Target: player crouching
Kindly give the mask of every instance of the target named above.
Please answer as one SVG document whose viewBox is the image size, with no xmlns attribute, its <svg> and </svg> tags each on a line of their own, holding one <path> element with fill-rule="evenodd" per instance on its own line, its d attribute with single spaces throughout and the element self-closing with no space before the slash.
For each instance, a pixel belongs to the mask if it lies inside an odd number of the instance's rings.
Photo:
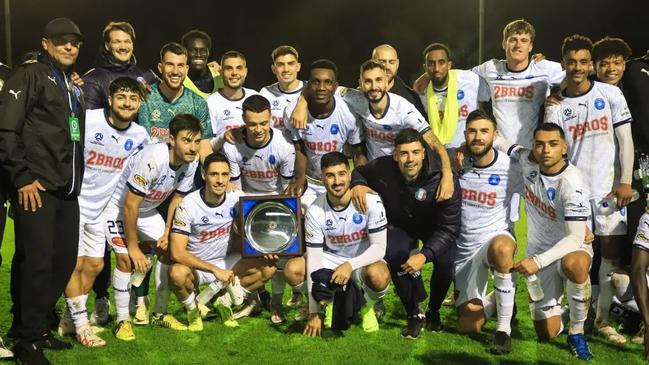
<svg viewBox="0 0 649 365">
<path fill-rule="evenodd" d="M 221 288 L 239 280 L 245 294 L 259 290 L 272 277 L 276 269 L 270 261 L 263 258 L 249 258 L 241 259 L 240 253 L 229 250 L 230 240 L 237 240 L 236 229 L 233 225 L 239 200 L 243 194 L 240 190 L 226 193 L 226 188 L 230 181 L 230 166 L 226 157 L 218 152 L 208 156 L 204 161 L 205 179 L 205 187 L 186 196 L 175 211 L 170 239 L 171 258 L 173 263 L 170 269 L 171 286 L 178 299 L 183 303 L 187 311 L 188 327 L 189 331 L 201 331 L 203 327 L 201 316 L 197 307 L 195 291 L 198 286 L 204 284 L 217 284 Z M 217 303 L 216 308 L 225 326 L 237 326 L 237 322 L 232 319 L 232 312 L 230 308 Z"/>
<path fill-rule="evenodd" d="M 322 320 L 320 316 L 320 306 L 312 294 L 312 273 L 324 268 L 334 270 L 330 282 L 343 286 L 351 279 L 362 287 L 366 302 L 360 311 L 363 331 L 375 332 L 380 328 L 373 308 L 375 301 L 382 298 L 387 291 L 390 280 L 390 275 L 387 265 L 382 259 L 385 254 L 387 238 L 387 221 L 384 207 L 378 195 L 367 195 L 369 208 L 366 214 L 360 213 L 351 202 L 351 190 L 349 189 L 351 178 L 347 157 L 339 152 L 331 152 L 324 155 L 321 161 L 322 181 L 327 193 L 320 195 L 308 209 L 305 217 L 306 265 L 303 257 L 291 259 L 287 264 L 284 270 L 286 281 L 298 288 L 306 280 L 309 293 L 309 318 L 303 334 L 310 336 L 320 336 L 322 329 Z M 325 319 L 326 326 L 331 324 L 332 305 L 327 305 Z"/>
</svg>

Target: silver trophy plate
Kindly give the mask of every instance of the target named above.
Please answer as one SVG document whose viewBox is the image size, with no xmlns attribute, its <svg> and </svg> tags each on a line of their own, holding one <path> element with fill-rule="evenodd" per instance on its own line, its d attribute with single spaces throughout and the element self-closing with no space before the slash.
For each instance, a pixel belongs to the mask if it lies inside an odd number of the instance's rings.
<svg viewBox="0 0 649 365">
<path fill-rule="evenodd" d="M 246 218 L 244 228 L 245 236 L 253 248 L 263 254 L 276 253 L 280 253 L 287 249 L 294 241 L 298 234 L 298 221 L 294 212 L 290 210 L 287 206 L 276 201 L 265 201 L 255 206 Z"/>
</svg>

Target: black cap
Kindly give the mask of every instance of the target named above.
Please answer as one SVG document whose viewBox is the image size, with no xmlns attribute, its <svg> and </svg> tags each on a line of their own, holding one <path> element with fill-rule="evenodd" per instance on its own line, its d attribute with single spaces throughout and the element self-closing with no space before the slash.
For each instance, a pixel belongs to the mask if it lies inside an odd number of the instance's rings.
<svg viewBox="0 0 649 365">
<path fill-rule="evenodd" d="M 77 25 L 71 20 L 67 18 L 57 18 L 52 20 L 45 26 L 43 34 L 44 38 L 50 38 L 62 35 L 71 34 L 78 36 L 80 40 L 83 40 L 83 37 Z"/>
</svg>

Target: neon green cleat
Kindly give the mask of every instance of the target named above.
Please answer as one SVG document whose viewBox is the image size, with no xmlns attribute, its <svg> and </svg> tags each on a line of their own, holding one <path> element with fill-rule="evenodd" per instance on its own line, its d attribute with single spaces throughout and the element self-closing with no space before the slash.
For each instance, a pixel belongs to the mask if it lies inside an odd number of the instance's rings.
<svg viewBox="0 0 649 365">
<path fill-rule="evenodd" d="M 324 319 L 323 324 L 324 322 L 324 328 L 328 329 L 332 328 L 333 316 L 333 302 L 328 304 L 327 304 L 324 309 Z"/>
<path fill-rule="evenodd" d="M 218 315 L 222 324 L 230 328 L 238 327 L 239 325 L 237 321 L 232 318 L 233 313 L 231 308 L 217 303 L 214 307 L 216 312 Z"/>
<path fill-rule="evenodd" d="M 200 312 L 196 307 L 195 309 L 187 311 L 188 326 L 187 327 L 189 331 L 202 331 L 203 329 L 203 324 Z"/>
<path fill-rule="evenodd" d="M 372 305 L 365 304 L 361 309 L 360 312 L 362 328 L 364 332 L 375 332 L 379 330 L 379 324 L 373 307 L 373 303 Z"/>
<path fill-rule="evenodd" d="M 152 317 L 152 324 L 158 326 L 174 330 L 183 331 L 187 330 L 187 326 L 182 323 L 176 319 L 173 315 L 169 314 L 160 315 L 155 313 Z"/>
<path fill-rule="evenodd" d="M 200 303 L 195 303 L 197 304 L 197 308 L 199 312 L 202 319 L 206 319 L 210 312 L 211 312 L 210 308 L 205 305 Z"/>
<path fill-rule="evenodd" d="M 118 322 L 114 330 L 114 334 L 117 339 L 124 341 L 131 341 L 135 340 L 135 336 L 133 330 L 132 325 L 130 320 L 125 320 Z"/>
</svg>

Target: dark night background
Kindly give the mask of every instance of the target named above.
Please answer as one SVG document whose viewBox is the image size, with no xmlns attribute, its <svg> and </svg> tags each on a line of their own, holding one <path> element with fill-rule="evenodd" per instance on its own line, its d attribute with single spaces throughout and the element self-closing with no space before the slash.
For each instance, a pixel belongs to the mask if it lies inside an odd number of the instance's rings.
<svg viewBox="0 0 649 365">
<path fill-rule="evenodd" d="M 206 30 L 213 38 L 211 59 L 218 59 L 226 50 L 237 49 L 248 57 L 249 74 L 246 86 L 256 89 L 275 81 L 269 67 L 271 50 L 279 44 L 291 44 L 299 50 L 303 67 L 300 76 L 304 80 L 310 62 L 318 58 L 330 58 L 339 65 L 341 85 L 356 85 L 358 65 L 370 57 L 371 48 L 381 43 L 390 43 L 398 49 L 401 62 L 399 73 L 409 84 L 421 71 L 421 50 L 431 42 L 445 42 L 451 47 L 457 68 L 468 68 L 478 63 L 478 0 L 438 1 L 430 0 L 376 1 L 315 0 L 293 1 L 280 0 L 266 1 L 161 1 L 114 0 L 110 1 L 70 0 L 11 0 L 11 16 L 14 65 L 26 51 L 40 48 L 40 38 L 44 25 L 52 18 L 64 16 L 73 19 L 79 26 L 86 39 L 77 63 L 77 69 L 81 74 L 89 69 L 101 44 L 101 31 L 109 20 L 124 20 L 132 23 L 136 31 L 135 53 L 141 65 L 155 68 L 160 47 L 168 41 L 179 41 L 183 33 L 194 28 Z M 534 25 L 537 33 L 534 50 L 553 60 L 559 60 L 561 42 L 565 36 L 576 33 L 588 36 L 594 41 L 606 35 L 621 37 L 628 42 L 637 57 L 649 49 L 649 34 L 647 22 L 649 2 L 645 0 L 627 1 L 541 1 L 485 0 L 485 40 L 484 59 L 505 57 L 500 45 L 502 27 L 510 20 L 524 18 Z M 4 41 L 4 10 L 0 9 L 2 26 L 0 30 L 0 61 L 6 61 Z"/>
</svg>

